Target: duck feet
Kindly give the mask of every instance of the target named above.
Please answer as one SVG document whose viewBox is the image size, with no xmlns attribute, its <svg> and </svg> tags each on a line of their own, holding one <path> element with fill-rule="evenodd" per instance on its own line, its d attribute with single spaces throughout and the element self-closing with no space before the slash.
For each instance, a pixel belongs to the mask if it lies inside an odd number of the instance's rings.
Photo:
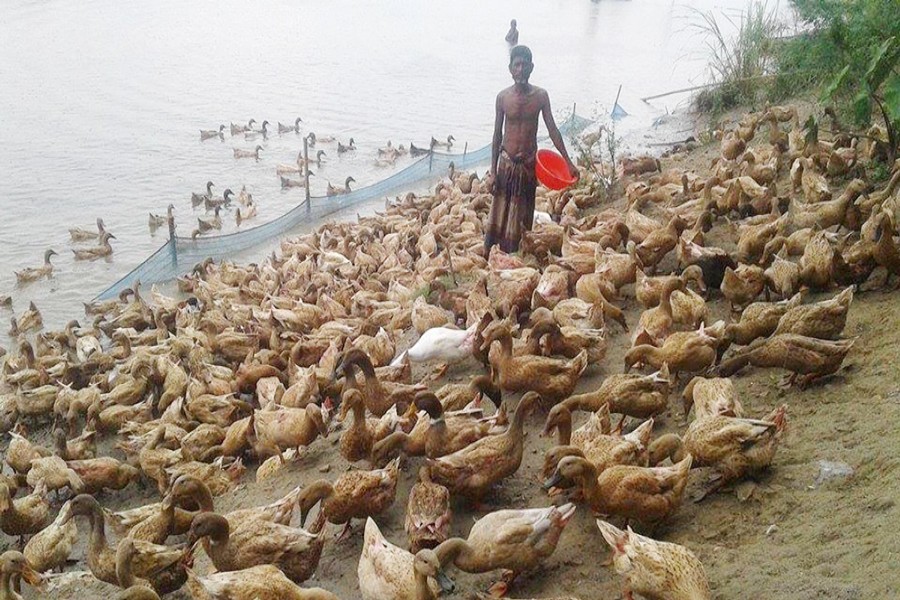
<svg viewBox="0 0 900 600">
<path fill-rule="evenodd" d="M 777 385 L 778 389 L 786 390 L 792 387 L 796 381 L 797 375 L 796 373 L 791 373 L 788 375 L 786 375 L 780 379 Z"/>
<path fill-rule="evenodd" d="M 336 542 L 340 542 L 347 537 L 349 537 L 352 527 L 352 520 L 348 520 L 343 529 L 336 537 Z"/>
<path fill-rule="evenodd" d="M 509 570 L 502 570 L 501 580 L 492 584 L 488 590 L 489 594 L 493 597 L 504 597 L 508 591 L 509 587 L 515 579 L 517 574 L 513 571 Z"/>
</svg>

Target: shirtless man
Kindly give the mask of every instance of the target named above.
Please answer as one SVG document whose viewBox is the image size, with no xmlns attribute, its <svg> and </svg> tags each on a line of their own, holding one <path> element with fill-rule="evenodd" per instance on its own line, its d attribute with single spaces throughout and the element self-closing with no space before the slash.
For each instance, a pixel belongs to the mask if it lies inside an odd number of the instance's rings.
<svg viewBox="0 0 900 600">
<path fill-rule="evenodd" d="M 494 196 L 485 237 L 485 253 L 489 253 L 491 247 L 497 243 L 504 252 L 516 252 L 523 233 L 532 227 L 534 213 L 536 188 L 535 161 L 537 146 L 538 115 L 542 114 L 550 137 L 559 153 L 565 158 L 571 175 L 577 179 L 579 172 L 568 156 L 563 140 L 552 115 L 548 93 L 543 89 L 529 84 L 529 78 L 534 66 L 530 49 L 520 44 L 511 49 L 509 69 L 515 84 L 503 90 L 497 95 L 495 126 L 493 138 L 491 172 L 494 182 L 492 191 Z"/>
</svg>

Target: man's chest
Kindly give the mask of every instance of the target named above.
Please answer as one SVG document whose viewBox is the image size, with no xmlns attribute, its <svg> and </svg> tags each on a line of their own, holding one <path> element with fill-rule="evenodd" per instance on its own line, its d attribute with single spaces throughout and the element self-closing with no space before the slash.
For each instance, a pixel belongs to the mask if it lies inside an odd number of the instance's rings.
<svg viewBox="0 0 900 600">
<path fill-rule="evenodd" d="M 511 95 L 504 99 L 504 111 L 508 118 L 517 120 L 522 119 L 536 119 L 540 111 L 540 103 L 535 93 L 528 95 Z"/>
</svg>

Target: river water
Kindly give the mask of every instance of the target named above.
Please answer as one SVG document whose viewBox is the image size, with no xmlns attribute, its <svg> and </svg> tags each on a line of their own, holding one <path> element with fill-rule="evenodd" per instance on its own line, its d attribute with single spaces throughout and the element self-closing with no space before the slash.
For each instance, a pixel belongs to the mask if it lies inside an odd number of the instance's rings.
<svg viewBox="0 0 900 600">
<path fill-rule="evenodd" d="M 303 199 L 303 189 L 281 190 L 274 165 L 292 162 L 302 147 L 302 135 L 273 133 L 263 142 L 259 161 L 233 159 L 233 148 L 251 149 L 257 142 L 238 137 L 200 141 L 199 130 L 250 120 L 289 123 L 301 116 L 303 131 L 355 141 L 358 151 L 337 156 L 335 144 L 319 144 L 329 156 L 311 185 L 314 196 L 351 174 L 361 185 L 382 179 L 406 164 L 402 158 L 392 167 L 375 166 L 376 149 L 388 141 L 426 146 L 430 138 L 456 137 L 455 151 L 482 146 L 490 141 L 495 93 L 510 83 L 505 35 L 511 17 L 519 20 L 520 42 L 532 46 L 536 65 L 531 81 L 548 89 L 559 121 L 576 105 L 579 114 L 591 117 L 607 114 L 622 84 L 620 103 L 630 115 L 618 127 L 639 129 L 685 100 L 683 94 L 644 104 L 638 98 L 704 82 L 706 59 L 693 8 L 735 14 L 747 4 L 744 0 L 692 0 L 689 4 L 663 0 L 458 0 L 451 2 L 416 0 L 275 0 L 253 3 L 237 0 L 156 0 L 138 3 L 109 0 L 4 0 L 0 9 L 0 174 L 0 295 L 12 294 L 17 315 L 34 299 L 50 328 L 81 315 L 80 306 L 134 267 L 165 241 L 166 229 L 150 234 L 147 212 L 161 213 L 172 202 L 181 236 L 189 234 L 202 212 L 191 208 L 190 195 L 212 180 L 215 194 L 246 185 L 259 206 L 259 215 L 244 228 L 275 218 Z M 115 235 L 113 257 L 92 262 L 74 262 L 68 227 L 92 228 L 98 216 Z M 46 248 L 58 251 L 53 277 L 17 288 L 13 270 L 40 265 Z M 5 343 L 9 312 L 0 308 L 0 343 Z M 235 230 L 234 212 L 224 212 L 223 232 Z"/>
</svg>

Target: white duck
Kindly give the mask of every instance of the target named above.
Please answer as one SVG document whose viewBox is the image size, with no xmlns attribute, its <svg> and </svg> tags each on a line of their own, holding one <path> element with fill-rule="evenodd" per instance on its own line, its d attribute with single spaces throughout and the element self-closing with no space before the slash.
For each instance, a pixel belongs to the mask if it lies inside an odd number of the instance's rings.
<svg viewBox="0 0 900 600">
<path fill-rule="evenodd" d="M 445 327 L 436 327 L 426 330 L 412 347 L 402 353 L 393 361 L 392 365 L 400 365 L 406 355 L 411 362 L 419 362 L 438 361 L 446 363 L 456 363 L 464 360 L 472 355 L 475 332 L 477 323 L 465 330 L 453 329 Z"/>
</svg>

